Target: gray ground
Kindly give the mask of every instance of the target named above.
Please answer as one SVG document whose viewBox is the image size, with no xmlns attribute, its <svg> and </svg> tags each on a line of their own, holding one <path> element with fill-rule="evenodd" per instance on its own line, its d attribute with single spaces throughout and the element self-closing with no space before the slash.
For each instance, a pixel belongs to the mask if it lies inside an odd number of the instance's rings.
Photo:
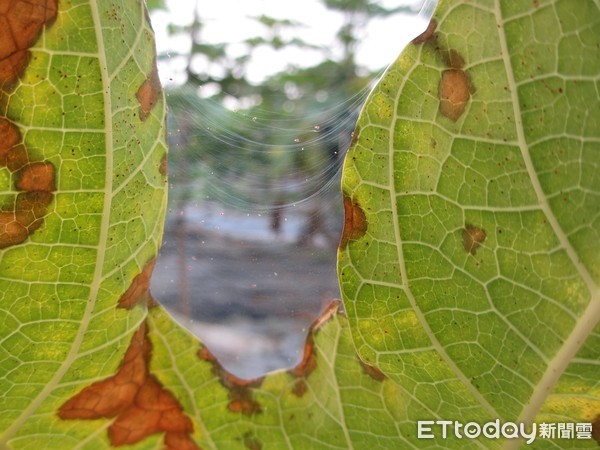
<svg viewBox="0 0 600 450">
<path fill-rule="evenodd" d="M 152 279 L 152 293 L 177 319 L 200 338 L 219 358 L 225 367 L 240 377 L 253 377 L 275 369 L 291 367 L 299 361 L 307 329 L 320 310 L 334 298 L 340 298 L 335 269 L 335 251 L 330 244 L 317 239 L 313 244 L 300 246 L 295 243 L 300 227 L 294 227 L 291 219 L 287 230 L 277 238 L 268 229 L 268 218 L 258 219 L 246 224 L 240 238 L 227 231 L 225 225 L 189 220 L 179 229 L 174 221 L 168 221 L 163 246 Z M 256 233 L 247 232 L 254 226 Z M 252 234 L 261 238 L 252 239 Z"/>
</svg>

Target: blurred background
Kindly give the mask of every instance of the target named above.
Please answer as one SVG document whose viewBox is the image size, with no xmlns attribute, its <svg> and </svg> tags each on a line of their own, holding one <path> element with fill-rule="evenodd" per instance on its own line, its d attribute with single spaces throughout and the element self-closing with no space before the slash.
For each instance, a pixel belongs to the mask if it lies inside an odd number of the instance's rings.
<svg viewBox="0 0 600 450">
<path fill-rule="evenodd" d="M 339 186 L 341 168 L 360 109 L 373 85 L 405 45 L 425 29 L 434 4 L 428 0 L 218 0 L 187 2 L 172 0 L 147 0 L 157 40 L 158 66 L 168 102 L 169 178 L 169 203 L 163 244 L 152 282 L 152 294 L 185 326 L 205 342 L 229 371 L 242 378 L 259 376 L 270 370 L 293 367 L 301 358 L 306 331 L 317 315 L 332 299 L 340 297 L 336 272 L 336 250 L 344 218 Z"/>
</svg>

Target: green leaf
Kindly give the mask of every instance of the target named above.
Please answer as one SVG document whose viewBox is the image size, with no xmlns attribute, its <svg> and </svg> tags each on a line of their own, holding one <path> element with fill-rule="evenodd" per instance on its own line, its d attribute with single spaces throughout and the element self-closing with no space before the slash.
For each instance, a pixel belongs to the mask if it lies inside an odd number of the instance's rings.
<svg viewBox="0 0 600 450">
<path fill-rule="evenodd" d="M 392 378 L 425 413 L 423 419 L 485 422 L 496 419 L 519 422 L 595 422 L 600 416 L 600 290 L 600 107 L 598 84 L 600 77 L 600 11 L 597 3 L 560 1 L 531 2 L 493 1 L 462 2 L 440 1 L 428 30 L 405 49 L 372 92 L 361 115 L 342 176 L 347 219 L 338 262 L 342 294 L 360 357 Z M 578 440 L 574 446 L 596 445 L 593 441 Z"/>
<path fill-rule="evenodd" d="M 51 441 L 55 448 L 64 448 L 60 442 L 73 441 L 69 434 L 56 438 L 57 408 L 73 390 L 92 380 L 114 373 L 134 331 L 146 317 L 144 308 L 120 309 L 116 304 L 133 280 L 157 254 L 162 233 L 166 199 L 165 106 L 156 70 L 153 37 L 143 2 L 61 0 L 57 1 L 13 1 L 0 8 L 0 172 L 1 176 L 0 217 L 0 417 L 0 449 L 9 443 L 16 449 Z"/>
</svg>

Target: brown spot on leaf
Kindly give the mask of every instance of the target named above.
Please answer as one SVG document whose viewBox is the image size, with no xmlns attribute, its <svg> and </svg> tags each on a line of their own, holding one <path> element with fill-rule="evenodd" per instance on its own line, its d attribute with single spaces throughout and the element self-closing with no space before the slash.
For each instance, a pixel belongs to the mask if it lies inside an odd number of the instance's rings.
<svg viewBox="0 0 600 450">
<path fill-rule="evenodd" d="M 433 18 L 429 23 L 426 30 L 418 36 L 412 40 L 412 44 L 417 45 L 421 44 L 430 40 L 434 37 L 434 34 L 437 27 L 437 23 Z"/>
<path fill-rule="evenodd" d="M 136 97 L 140 104 L 140 112 L 139 116 L 142 121 L 145 121 L 153 108 L 158 101 L 162 92 L 162 88 L 159 77 L 156 63 L 154 63 L 151 73 L 148 76 L 137 91 Z"/>
<path fill-rule="evenodd" d="M 165 435 L 164 440 L 165 447 L 164 450 L 200 450 L 200 448 L 191 438 L 188 433 L 169 432 Z"/>
<path fill-rule="evenodd" d="M 303 381 L 314 371 L 317 365 L 316 351 L 315 349 L 314 338 L 318 330 L 332 317 L 338 313 L 341 304 L 339 300 L 335 300 L 330 303 L 313 323 L 308 331 L 304 347 L 302 360 L 293 368 L 288 371 L 291 375 Z M 296 383 L 293 389 L 296 395 L 301 396 L 306 392 L 306 386 Z"/>
<path fill-rule="evenodd" d="M 348 196 L 344 195 L 344 210 L 345 214 L 343 230 L 339 246 L 343 251 L 349 242 L 359 239 L 366 233 L 368 225 L 364 212 L 358 203 L 354 201 Z"/>
<path fill-rule="evenodd" d="M 21 169 L 29 163 L 29 158 L 28 153 L 26 147 L 22 144 L 18 144 L 9 149 L 6 155 L 5 165 L 10 171 L 15 172 Z"/>
<path fill-rule="evenodd" d="M 28 63 L 29 51 L 15 51 L 14 53 L 10 54 L 0 61 L 0 89 L 4 89 L 6 86 L 10 86 L 23 72 Z M 6 38 L 2 35 L 0 35 L 0 42 L 4 44 L 3 40 Z M 0 20 L 0 31 L 5 26 Z"/>
<path fill-rule="evenodd" d="M 313 334 L 310 330 L 305 342 L 302 360 L 292 369 L 291 368 L 290 372 L 293 376 L 305 378 L 313 372 L 317 365 L 316 354 L 314 346 L 314 338 Z"/>
<path fill-rule="evenodd" d="M 144 322 L 134 334 L 116 375 L 95 383 L 87 387 L 66 402 L 59 408 L 58 415 L 62 420 L 112 418 L 116 418 L 108 429 L 108 436 L 113 446 L 136 444 L 152 434 L 165 433 L 165 443 L 168 448 L 188 448 L 192 450 L 199 450 L 198 446 L 192 441 L 189 435 L 193 432 L 193 425 L 190 419 L 185 415 L 181 406 L 172 394 L 162 386 L 156 377 L 149 372 L 149 364 L 152 348 L 147 335 L 147 326 Z M 188 447 L 174 447 L 175 442 L 185 442 Z M 188 436 L 185 440 L 181 435 Z"/>
<path fill-rule="evenodd" d="M 43 222 L 43 219 L 53 198 L 52 194 L 48 192 L 26 192 L 18 195 L 16 202 L 15 215 L 18 221 L 24 225 L 28 230 L 29 233 L 31 233 L 39 228 Z"/>
<path fill-rule="evenodd" d="M 48 206 L 51 202 L 53 197 L 51 193 L 43 192 L 30 192 L 20 194 L 16 197 L 16 201 L 12 206 L 12 210 L 8 211 L 4 210 L 0 211 L 0 249 L 19 244 L 25 241 L 33 231 L 37 230 L 42 224 Z"/>
<path fill-rule="evenodd" d="M 148 375 L 143 383 L 138 389 L 133 401 L 123 413 L 117 415 L 115 420 L 108 430 L 108 435 L 111 442 L 114 446 L 134 444 L 153 434 L 160 432 L 168 433 L 188 434 L 194 431 L 192 421 L 184 414 L 180 405 L 171 393 L 162 387 L 157 379 L 152 375 Z"/>
<path fill-rule="evenodd" d="M 444 64 L 447 68 L 456 69 L 461 69 L 464 67 L 465 63 L 464 59 L 457 50 L 447 47 L 447 44 L 440 41 L 437 34 L 433 34 L 431 38 L 425 44 L 432 47 L 434 51 Z"/>
<path fill-rule="evenodd" d="M 16 174 L 15 188 L 22 192 L 18 194 L 12 204 L 4 205 L 0 208 L 0 249 L 23 243 L 33 232 L 41 227 L 48 208 L 52 201 L 55 187 L 55 169 L 53 164 L 49 162 L 30 162 L 27 150 L 23 144 L 19 130 L 12 122 L 0 116 L 0 166 L 4 166 Z M 0 13 L 2 7 L 0 2 Z"/>
<path fill-rule="evenodd" d="M 461 69 L 465 66 L 465 62 L 461 55 L 454 49 L 449 49 L 447 53 L 447 59 L 446 63 L 450 68 L 457 69 Z"/>
<path fill-rule="evenodd" d="M 465 228 L 462 230 L 463 244 L 465 250 L 472 255 L 475 255 L 478 248 L 485 240 L 487 236 L 485 230 L 474 226 L 470 224 L 466 224 Z"/>
<path fill-rule="evenodd" d="M 156 262 L 156 258 L 154 258 L 146 264 L 143 269 L 142 272 L 135 276 L 130 286 L 125 293 L 123 293 L 117 304 L 118 308 L 130 309 L 138 305 L 143 306 L 148 306 L 148 304 L 152 299 L 150 291 L 150 282 L 152 273 Z"/>
<path fill-rule="evenodd" d="M 463 113 L 470 98 L 470 84 L 468 76 L 464 71 L 457 69 L 451 69 L 443 71 L 439 86 L 440 112 L 445 116 L 456 122 Z"/>
<path fill-rule="evenodd" d="M 261 408 L 259 403 L 253 399 L 251 394 L 248 390 L 244 389 L 237 389 L 237 388 L 230 391 L 232 395 L 230 396 L 232 397 L 228 405 L 228 409 L 234 413 L 241 413 L 245 415 L 250 416 L 261 412 Z"/>
<path fill-rule="evenodd" d="M 166 153 L 165 153 L 161 159 L 159 166 L 159 172 L 161 175 L 166 177 L 168 174 L 168 157 Z"/>
<path fill-rule="evenodd" d="M 366 374 L 375 380 L 380 382 L 385 380 L 387 377 L 380 369 L 376 367 L 366 363 L 361 359 L 357 356 L 358 359 L 361 366 Z"/>
<path fill-rule="evenodd" d="M 93 419 L 103 417 L 115 417 L 132 405 L 137 393 L 147 377 L 147 363 L 151 353 L 150 342 L 146 339 L 147 328 L 145 322 L 133 335 L 129 346 L 116 374 L 102 381 L 97 382 L 85 388 L 61 406 L 58 414 L 61 419 Z"/>
<path fill-rule="evenodd" d="M 308 387 L 304 379 L 297 379 L 294 384 L 293 389 L 292 387 L 292 392 L 295 396 L 300 398 L 304 396 L 304 394 L 308 391 Z"/>
<path fill-rule="evenodd" d="M 15 172 L 22 168 L 29 163 L 29 159 L 26 148 L 22 143 L 20 133 L 17 127 L 11 122 L 0 116 L 0 166 L 6 166 L 10 171 Z"/>
<path fill-rule="evenodd" d="M 31 162 L 17 126 L 3 115 L 0 119 L 0 166 L 6 167 L 12 172 L 16 172 L 15 188 L 23 192 L 17 195 L 12 204 L 3 206 L 0 211 L 0 248 L 4 248 L 24 242 L 30 234 L 41 226 L 53 197 L 51 193 L 55 188 L 55 179 L 54 166 L 48 162 Z M 43 27 L 50 24 L 56 18 L 57 8 L 57 0 L 0 0 L 0 101 L 4 102 L 10 88 L 22 74 L 29 61 L 29 49 L 36 41 Z"/>
<path fill-rule="evenodd" d="M 54 165 L 48 162 L 33 162 L 21 169 L 17 175 L 16 188 L 22 191 L 31 192 L 51 192 L 55 190 L 55 176 Z"/>
<path fill-rule="evenodd" d="M 57 11 L 57 0 L 1 0 L 0 5 L 0 88 L 10 85 L 20 77 L 28 63 L 29 55 L 29 49 L 36 41 L 44 25 L 49 25 L 55 19 Z"/>
<path fill-rule="evenodd" d="M 7 166 L 7 160 L 9 151 L 16 145 L 20 142 L 21 138 L 20 133 L 17 127 L 12 123 L 4 118 L 0 118 L 0 166 Z"/>
<path fill-rule="evenodd" d="M 207 347 L 203 346 L 202 346 L 198 352 L 198 356 L 201 360 L 209 362 L 214 365 L 219 365 L 220 367 L 220 364 L 217 359 L 212 352 L 209 351 Z"/>
<path fill-rule="evenodd" d="M 247 415 L 253 415 L 261 412 L 261 406 L 253 397 L 252 389 L 261 386 L 264 377 L 246 380 L 237 377 L 226 370 L 212 353 L 204 345 L 198 352 L 199 358 L 212 364 L 212 372 L 220 379 L 221 383 L 229 392 L 229 400 L 228 408 L 231 412 L 240 413 Z"/>
<path fill-rule="evenodd" d="M 0 249 L 19 244 L 25 241 L 29 234 L 26 227 L 16 219 L 15 211 L 11 212 L 0 212 Z"/>
</svg>

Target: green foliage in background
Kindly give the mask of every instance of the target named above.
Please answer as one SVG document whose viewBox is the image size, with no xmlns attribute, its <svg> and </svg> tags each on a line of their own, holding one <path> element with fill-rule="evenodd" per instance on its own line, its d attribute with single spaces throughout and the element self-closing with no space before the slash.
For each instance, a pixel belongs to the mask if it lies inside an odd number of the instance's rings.
<svg viewBox="0 0 600 450">
<path fill-rule="evenodd" d="M 442 1 L 434 14 L 435 27 L 408 47 L 378 83 L 362 112 L 346 162 L 343 183 L 346 224 L 338 260 L 347 318 L 333 305 L 312 328 L 299 366 L 245 382 L 225 372 L 206 348 L 149 299 L 148 278 L 161 238 L 166 197 L 165 104 L 155 80 L 153 39 L 140 1 L 60 1 L 57 18 L 43 30 L 18 81 L 1 92 L 2 115 L 19 129 L 29 157 L 52 164 L 56 171 L 52 200 L 40 224 L 25 241 L 0 249 L 0 448 L 99 449 L 128 445 L 131 449 L 414 448 L 516 448 L 524 442 L 512 440 L 417 439 L 416 420 L 595 422 L 600 412 L 599 181 L 600 111 L 598 102 L 600 11 L 594 2 L 544 2 Z M 534 448 L 595 448 L 595 440 L 539 440 Z M 24 175 L 2 168 L 2 189 L 9 206 Z"/>
<path fill-rule="evenodd" d="M 169 37 L 158 57 L 169 68 L 173 78 L 166 87 L 172 133 L 170 144 L 172 158 L 171 173 L 178 181 L 171 192 L 174 209 L 183 210 L 187 199 L 217 200 L 225 204 L 265 210 L 278 205 L 299 202 L 319 192 L 331 193 L 335 189 L 323 189 L 338 182 L 343 152 L 347 149 L 350 135 L 372 79 L 382 71 L 372 72 L 356 63 L 356 55 L 365 26 L 371 20 L 400 13 L 416 14 L 414 7 L 406 6 L 388 9 L 370 0 L 356 0 L 349 2 L 322 1 L 323 5 L 339 17 L 341 24 L 333 43 L 310 43 L 305 40 L 308 34 L 302 24 L 292 18 L 276 18 L 262 14 L 249 18 L 259 24 L 256 33 L 239 42 L 206 42 L 204 38 L 209 14 L 198 3 L 186 23 L 170 22 L 167 27 Z M 251 80 L 247 70 L 257 51 L 268 49 L 274 50 L 274 57 L 302 49 L 312 58 L 319 54 L 321 61 L 309 68 L 304 60 L 292 62 L 277 74 L 265 67 L 269 75 L 261 84 Z M 171 42 L 189 42 L 189 48 L 184 45 L 169 46 Z M 173 2 L 172 8 L 182 7 Z M 337 202 L 328 197 L 328 203 Z"/>
</svg>

